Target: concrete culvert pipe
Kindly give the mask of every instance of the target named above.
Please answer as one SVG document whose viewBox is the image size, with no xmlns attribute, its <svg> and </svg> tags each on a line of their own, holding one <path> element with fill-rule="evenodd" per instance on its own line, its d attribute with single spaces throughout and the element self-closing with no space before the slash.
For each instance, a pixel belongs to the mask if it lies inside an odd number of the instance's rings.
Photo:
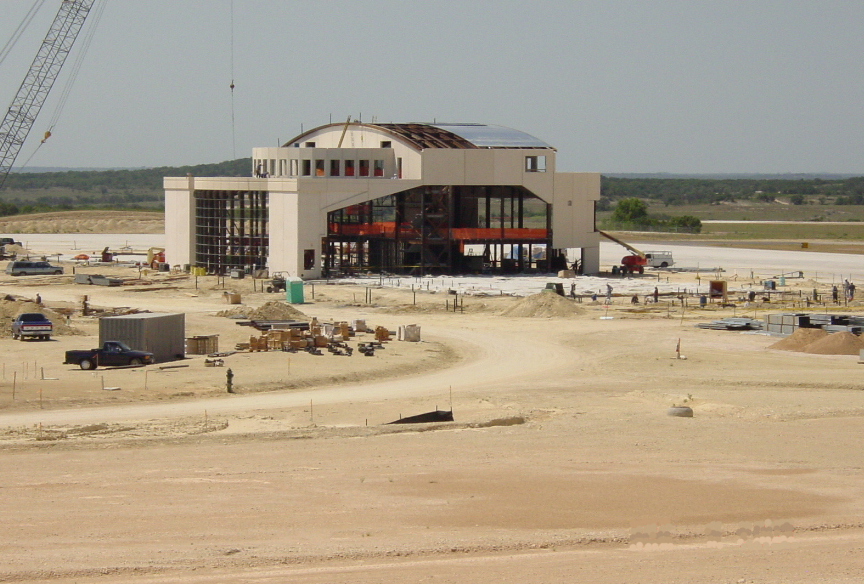
<svg viewBox="0 0 864 584">
<path fill-rule="evenodd" d="M 685 406 L 672 406 L 667 411 L 667 415 L 675 417 L 693 417 L 693 412 L 692 408 Z"/>
</svg>

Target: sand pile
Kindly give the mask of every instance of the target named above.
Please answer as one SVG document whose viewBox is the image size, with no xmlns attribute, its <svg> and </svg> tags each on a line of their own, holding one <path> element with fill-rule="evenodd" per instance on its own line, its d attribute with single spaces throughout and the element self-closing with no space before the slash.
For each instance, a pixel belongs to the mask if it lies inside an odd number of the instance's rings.
<svg viewBox="0 0 864 584">
<path fill-rule="evenodd" d="M 309 320 L 309 317 L 289 304 L 279 301 L 270 301 L 256 309 L 246 306 L 237 307 L 217 312 L 216 316 L 235 318 L 241 318 L 253 320 Z"/>
<path fill-rule="evenodd" d="M 44 306 L 39 305 L 32 301 L 19 299 L 10 299 L 7 297 L 0 301 L 0 337 L 11 338 L 11 324 L 17 315 L 24 313 L 40 313 L 46 316 L 53 323 L 53 333 L 56 335 L 79 335 L 86 334 L 82 331 L 66 324 L 66 317 L 59 313 Z"/>
<path fill-rule="evenodd" d="M 512 306 L 499 313 L 503 316 L 520 317 L 567 317 L 580 315 L 585 313 L 585 309 L 576 304 L 574 300 L 563 297 L 555 293 L 543 292 L 520 299 Z"/>
<path fill-rule="evenodd" d="M 827 332 L 819 328 L 797 328 L 793 334 L 769 346 L 769 348 L 791 351 L 803 351 L 808 345 L 828 336 Z"/>
<path fill-rule="evenodd" d="M 861 349 L 864 349 L 864 340 L 853 334 L 848 332 L 829 333 L 821 329 L 811 328 L 798 328 L 792 335 L 773 344 L 768 348 L 827 355 L 858 355 Z"/>
<path fill-rule="evenodd" d="M 864 341 L 856 335 L 852 333 L 843 331 L 830 334 L 827 336 L 808 345 L 803 352 L 814 354 L 833 355 L 859 355 L 860 350 L 864 349 Z"/>
</svg>

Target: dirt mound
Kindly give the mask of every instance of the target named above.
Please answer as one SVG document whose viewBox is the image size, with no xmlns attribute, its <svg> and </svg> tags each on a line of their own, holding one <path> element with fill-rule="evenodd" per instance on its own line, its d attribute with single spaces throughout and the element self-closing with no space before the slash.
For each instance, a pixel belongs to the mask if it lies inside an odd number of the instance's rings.
<svg viewBox="0 0 864 584">
<path fill-rule="evenodd" d="M 859 355 L 860 350 L 864 348 L 864 341 L 857 336 L 849 332 L 843 332 L 833 333 L 807 346 L 803 352 L 814 354 L 833 355 Z"/>
<path fill-rule="evenodd" d="M 0 301 L 0 337 L 6 338 L 11 337 L 11 324 L 17 315 L 24 313 L 40 313 L 46 316 L 53 323 L 53 334 L 58 335 L 80 335 L 86 333 L 66 324 L 66 317 L 58 312 L 29 300 L 13 298 L 8 296 Z"/>
<path fill-rule="evenodd" d="M 769 348 L 791 351 L 803 351 L 807 346 L 828 336 L 827 332 L 819 328 L 797 328 L 793 334 L 769 346 Z"/>
<path fill-rule="evenodd" d="M 858 355 L 860 350 L 864 348 L 864 340 L 849 332 L 839 332 L 831 334 L 821 329 L 811 328 L 798 328 L 792 335 L 773 344 L 769 348 L 782 350 L 804 352 L 813 354 L 834 355 Z"/>
<path fill-rule="evenodd" d="M 289 304 L 279 301 L 270 301 L 256 309 L 247 306 L 237 307 L 217 312 L 216 316 L 235 318 L 243 318 L 253 320 L 309 320 L 309 317 Z"/>
<path fill-rule="evenodd" d="M 574 300 L 563 297 L 555 293 L 547 292 L 542 292 L 521 299 L 512 306 L 500 312 L 501 316 L 522 317 L 567 317 L 585 314 L 585 309 L 577 305 Z"/>
</svg>

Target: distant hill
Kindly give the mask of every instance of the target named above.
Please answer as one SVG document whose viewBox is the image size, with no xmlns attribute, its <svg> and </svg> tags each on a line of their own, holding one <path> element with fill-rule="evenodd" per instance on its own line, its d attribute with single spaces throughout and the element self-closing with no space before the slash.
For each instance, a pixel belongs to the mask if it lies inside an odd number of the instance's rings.
<svg viewBox="0 0 864 584">
<path fill-rule="evenodd" d="M 60 187 L 90 191 L 104 187 L 111 189 L 138 188 L 161 190 L 163 176 L 184 176 L 190 173 L 195 176 L 251 176 L 251 157 L 217 163 L 175 167 L 161 167 L 134 169 L 86 170 L 72 170 L 36 172 L 19 172 L 10 174 L 6 183 L 7 191 Z"/>
<path fill-rule="evenodd" d="M 56 169 L 29 169 L 33 172 L 14 172 L 9 174 L 5 186 L 0 192 L 0 217 L 26 213 L 83 209 L 143 209 L 158 210 L 164 207 L 163 178 L 167 176 L 185 176 L 189 174 L 200 177 L 217 176 L 236 177 L 251 176 L 252 158 L 243 158 L 219 163 L 172 167 L 162 167 L 131 169 L 64 170 Z"/>
</svg>

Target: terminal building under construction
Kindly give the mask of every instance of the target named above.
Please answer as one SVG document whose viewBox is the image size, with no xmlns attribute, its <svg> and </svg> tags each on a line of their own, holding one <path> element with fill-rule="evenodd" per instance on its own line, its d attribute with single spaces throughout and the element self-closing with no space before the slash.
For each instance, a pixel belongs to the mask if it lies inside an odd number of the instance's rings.
<svg viewBox="0 0 864 584">
<path fill-rule="evenodd" d="M 484 273 L 524 273 L 553 271 L 576 264 L 583 273 L 599 272 L 599 235 L 595 229 L 595 205 L 600 193 L 599 173 L 556 173 L 556 149 L 530 135 L 507 127 L 479 124 L 408 123 L 404 124 L 361 123 L 356 121 L 319 127 L 301 134 L 281 147 L 254 148 L 249 177 L 165 177 L 166 259 L 172 265 L 203 267 L 210 273 L 225 273 L 230 269 L 267 270 L 308 279 L 364 272 L 422 275 Z"/>
</svg>

